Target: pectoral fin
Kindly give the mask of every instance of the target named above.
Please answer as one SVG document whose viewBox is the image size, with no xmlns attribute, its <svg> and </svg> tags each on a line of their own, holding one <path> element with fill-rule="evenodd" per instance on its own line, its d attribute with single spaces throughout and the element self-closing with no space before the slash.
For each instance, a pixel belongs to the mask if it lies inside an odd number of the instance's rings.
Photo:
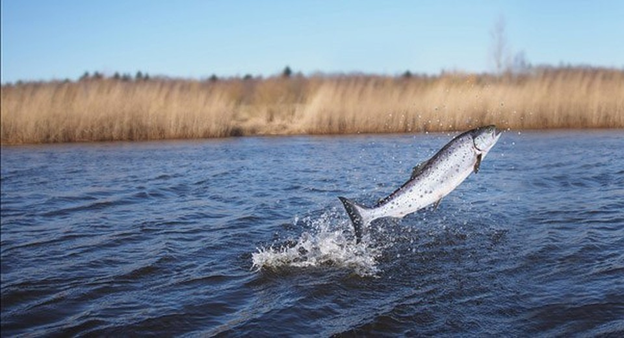
<svg viewBox="0 0 624 338">
<path fill-rule="evenodd" d="M 482 158 L 482 154 L 478 154 L 477 157 L 476 162 L 474 166 L 474 173 L 478 173 Z"/>
</svg>

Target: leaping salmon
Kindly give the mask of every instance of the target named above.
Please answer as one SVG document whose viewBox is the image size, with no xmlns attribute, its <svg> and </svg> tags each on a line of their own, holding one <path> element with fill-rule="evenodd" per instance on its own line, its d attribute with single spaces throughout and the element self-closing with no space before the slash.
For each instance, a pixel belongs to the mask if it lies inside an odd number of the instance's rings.
<svg viewBox="0 0 624 338">
<path fill-rule="evenodd" d="M 400 218 L 433 204 L 437 207 L 442 199 L 458 186 L 473 172 L 477 173 L 482 160 L 496 143 L 502 134 L 493 125 L 473 129 L 463 133 L 454 138 L 430 159 L 414 167 L 412 174 L 408 181 L 395 191 L 381 200 L 373 207 L 369 208 L 358 204 L 344 197 L 339 197 L 352 221 L 357 243 L 361 242 L 364 232 L 373 220 L 386 217 Z"/>
</svg>

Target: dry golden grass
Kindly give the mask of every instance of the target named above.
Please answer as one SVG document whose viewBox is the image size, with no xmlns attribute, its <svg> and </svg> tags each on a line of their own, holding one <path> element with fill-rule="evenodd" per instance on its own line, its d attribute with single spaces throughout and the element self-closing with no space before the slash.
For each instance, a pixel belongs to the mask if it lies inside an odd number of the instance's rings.
<svg viewBox="0 0 624 338">
<path fill-rule="evenodd" d="M 71 83 L 51 82 L 1 86 L 1 144 L 126 140 L 140 140 L 219 137 L 251 135 L 378 133 L 461 130 L 485 124 L 495 124 L 501 128 L 522 129 L 566 128 L 624 128 L 624 71 L 611 69 L 564 68 L 534 70 L 531 74 L 498 76 L 463 74 L 448 74 L 432 77 L 390 77 L 357 75 L 251 79 L 230 79 L 215 81 L 153 79 L 148 81 L 124 81 L 109 79 L 89 80 Z"/>
</svg>

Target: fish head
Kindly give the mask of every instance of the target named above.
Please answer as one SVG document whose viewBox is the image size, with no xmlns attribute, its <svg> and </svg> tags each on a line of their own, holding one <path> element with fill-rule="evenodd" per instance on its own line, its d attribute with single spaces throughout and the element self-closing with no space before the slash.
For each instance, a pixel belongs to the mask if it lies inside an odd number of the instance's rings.
<svg viewBox="0 0 624 338">
<path fill-rule="evenodd" d="M 472 130 L 471 134 L 474 142 L 474 146 L 478 153 L 483 154 L 487 154 L 492 147 L 496 144 L 501 135 L 501 131 L 496 129 L 495 125 L 490 125 L 488 126 L 480 127 Z"/>
</svg>

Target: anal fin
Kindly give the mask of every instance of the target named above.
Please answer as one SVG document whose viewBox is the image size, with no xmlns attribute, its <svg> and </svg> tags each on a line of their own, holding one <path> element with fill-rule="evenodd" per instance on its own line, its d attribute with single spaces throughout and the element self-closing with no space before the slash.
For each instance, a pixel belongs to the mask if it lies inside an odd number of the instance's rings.
<svg viewBox="0 0 624 338">
<path fill-rule="evenodd" d="M 434 209 L 434 211 L 437 210 L 438 207 L 442 200 L 442 198 L 439 199 L 439 200 L 434 203 L 433 211 Z"/>
</svg>

